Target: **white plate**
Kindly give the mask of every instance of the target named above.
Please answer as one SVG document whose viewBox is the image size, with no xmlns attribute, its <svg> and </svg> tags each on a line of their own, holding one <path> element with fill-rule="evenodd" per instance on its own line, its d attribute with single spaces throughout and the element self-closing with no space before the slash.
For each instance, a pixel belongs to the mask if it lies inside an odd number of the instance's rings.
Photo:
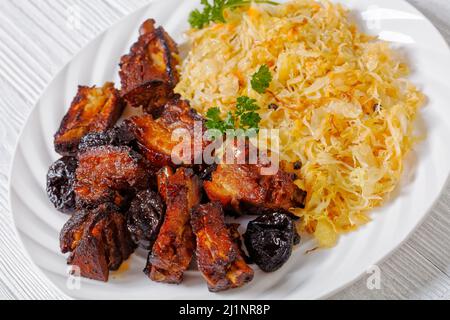
<svg viewBox="0 0 450 320">
<path fill-rule="evenodd" d="M 118 61 L 136 39 L 139 26 L 146 18 L 152 17 L 168 31 L 180 44 L 183 40 L 183 31 L 188 29 L 187 17 L 197 1 L 165 0 L 150 5 L 127 17 L 98 37 L 79 53 L 55 78 L 44 93 L 31 114 L 21 136 L 16 152 L 11 173 L 10 200 L 15 223 L 24 245 L 32 259 L 52 282 L 71 297 L 90 299 L 307 299 L 322 298 L 335 292 L 358 278 L 371 266 L 378 263 L 402 243 L 419 224 L 440 194 L 450 170 L 450 114 L 448 106 L 450 102 L 450 52 L 445 42 L 433 25 L 420 13 L 406 2 L 398 0 L 358 0 L 344 1 L 346 6 L 352 9 L 361 26 L 369 32 L 380 35 L 407 52 L 414 72 L 411 79 L 425 92 L 429 100 L 427 106 L 422 110 L 419 125 L 427 134 L 426 140 L 418 146 L 411 156 L 402 187 L 388 204 L 373 213 L 373 222 L 356 232 L 343 236 L 335 248 L 305 255 L 305 250 L 311 247 L 311 243 L 307 241 L 295 252 L 287 264 L 280 270 L 270 275 L 257 271 L 253 282 L 243 288 L 218 294 L 209 293 L 199 273 L 192 271 L 188 272 L 182 285 L 174 286 L 154 283 L 148 280 L 142 272 L 145 261 L 145 253 L 141 252 L 131 258 L 128 271 L 112 276 L 109 284 L 82 279 L 81 289 L 71 290 L 67 287 L 66 258 L 59 252 L 58 233 L 68 217 L 57 212 L 46 198 L 45 179 L 48 166 L 59 157 L 53 150 L 52 138 L 79 85 L 101 84 L 112 79 L 119 83 L 118 75 Z"/>
</svg>

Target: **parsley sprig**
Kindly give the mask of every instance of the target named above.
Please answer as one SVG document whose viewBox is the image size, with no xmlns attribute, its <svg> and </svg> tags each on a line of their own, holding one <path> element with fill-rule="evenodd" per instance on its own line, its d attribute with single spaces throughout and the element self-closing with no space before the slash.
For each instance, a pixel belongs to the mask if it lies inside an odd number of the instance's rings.
<svg viewBox="0 0 450 320">
<path fill-rule="evenodd" d="M 259 124 L 262 120 L 260 116 L 257 112 L 260 108 L 256 103 L 257 101 L 246 96 L 241 96 L 237 98 L 235 113 L 228 112 L 226 117 L 223 121 L 221 117 L 221 112 L 219 108 L 215 107 L 208 110 L 206 116 L 206 127 L 211 130 L 212 129 L 218 130 L 219 132 L 224 133 L 228 130 L 237 128 L 245 130 L 246 134 L 251 135 L 259 131 Z M 269 87 L 272 80 L 272 75 L 268 66 L 263 64 L 258 71 L 252 76 L 251 83 L 253 90 L 254 90 L 262 94 Z"/>
<path fill-rule="evenodd" d="M 259 0 L 213 0 L 212 4 L 209 3 L 209 0 L 201 0 L 201 4 L 203 5 L 203 10 L 201 11 L 197 9 L 191 12 L 188 20 L 193 29 L 194 28 L 201 29 L 206 26 L 211 22 L 225 23 L 224 10 L 227 9 L 239 7 L 249 5 L 253 2 L 258 3 L 265 3 L 275 5 L 279 4 L 273 1 Z"/>
<path fill-rule="evenodd" d="M 252 89 L 261 94 L 263 94 L 270 85 L 271 82 L 273 78 L 269 68 L 267 65 L 262 65 L 256 73 L 252 76 L 251 83 Z"/>
<path fill-rule="evenodd" d="M 215 107 L 216 108 L 210 108 L 207 112 L 206 119 L 207 117 L 206 126 L 209 129 L 214 129 L 218 130 L 223 133 L 230 129 L 234 129 L 235 127 L 235 119 L 234 115 L 230 112 L 228 112 L 226 117 L 223 121 L 221 118 L 221 112 L 219 108 Z"/>
<path fill-rule="evenodd" d="M 206 115 L 207 120 L 205 125 L 209 129 L 214 129 L 224 133 L 229 130 L 237 128 L 242 129 L 248 133 L 253 133 L 258 131 L 261 118 L 257 112 L 259 108 L 255 100 L 246 96 L 242 96 L 237 99 L 236 110 L 234 113 L 228 111 L 226 118 L 222 121 L 220 109 L 216 107 L 209 109 Z"/>
<path fill-rule="evenodd" d="M 241 128 L 247 130 L 254 130 L 259 131 L 259 124 L 261 120 L 260 115 L 256 112 L 261 108 L 256 104 L 256 100 L 250 98 L 246 96 L 242 96 L 237 99 L 237 103 L 235 115 L 241 118 L 239 122 Z"/>
</svg>

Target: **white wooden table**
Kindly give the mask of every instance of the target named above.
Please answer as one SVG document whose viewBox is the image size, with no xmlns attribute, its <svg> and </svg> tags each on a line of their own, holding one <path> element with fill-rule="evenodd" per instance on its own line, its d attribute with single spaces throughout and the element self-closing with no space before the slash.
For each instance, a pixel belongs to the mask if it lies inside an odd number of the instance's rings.
<svg viewBox="0 0 450 320">
<path fill-rule="evenodd" d="M 60 299 L 66 297 L 42 276 L 35 266 L 27 259 L 19 245 L 12 224 L 8 200 L 7 181 L 13 149 L 20 130 L 28 114 L 46 86 L 59 69 L 92 39 L 124 16 L 152 0 L 0 0 L 0 299 Z M 381 270 L 381 288 L 377 290 L 369 290 L 366 284 L 368 275 L 346 289 L 331 298 L 336 299 L 450 299 L 450 184 L 448 184 L 441 197 L 424 223 L 401 248 L 379 266 Z M 432 21 L 450 44 L 450 0 L 408 0 Z M 81 9 L 81 19 L 80 28 L 69 28 L 68 23 L 74 5 Z"/>
</svg>

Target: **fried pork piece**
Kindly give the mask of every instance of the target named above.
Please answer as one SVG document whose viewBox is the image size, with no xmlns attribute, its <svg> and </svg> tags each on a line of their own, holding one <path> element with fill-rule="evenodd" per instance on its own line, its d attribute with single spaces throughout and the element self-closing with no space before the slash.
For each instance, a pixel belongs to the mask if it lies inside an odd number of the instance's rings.
<svg viewBox="0 0 450 320">
<path fill-rule="evenodd" d="M 78 92 L 62 122 L 60 127 L 54 138 L 54 144 L 56 152 L 65 156 L 75 156 L 81 139 L 88 133 L 99 133 L 104 132 L 113 127 L 122 114 L 125 105 L 120 97 L 118 90 L 115 89 L 113 83 L 107 83 L 101 88 L 80 86 Z"/>
<path fill-rule="evenodd" d="M 125 219 L 122 214 L 118 213 L 118 208 L 110 204 L 104 204 L 92 211 L 86 211 L 78 213 L 71 218 L 65 225 L 62 230 L 60 236 L 60 245 L 62 253 L 72 252 L 68 260 L 68 264 L 78 267 L 81 276 L 95 280 L 107 282 L 110 270 L 117 270 L 126 259 L 133 253 L 135 246 L 126 227 Z"/>
<path fill-rule="evenodd" d="M 162 27 L 154 28 L 155 20 L 146 20 L 141 28 L 139 40 L 133 45 L 129 54 L 122 57 L 120 65 L 121 66 L 120 75 L 122 86 L 122 92 L 124 99 L 128 101 L 132 107 L 138 107 L 143 106 L 146 111 L 152 114 L 157 109 L 164 106 L 173 95 L 173 89 L 179 80 L 179 76 L 176 67 L 178 63 L 178 49 L 176 44 L 172 38 L 166 33 Z"/>
<path fill-rule="evenodd" d="M 157 174 L 157 186 L 159 194 L 162 198 L 165 203 L 167 203 L 167 199 L 168 199 L 167 195 L 168 191 L 168 187 L 169 179 L 174 173 L 171 167 L 163 167 Z"/>
<path fill-rule="evenodd" d="M 180 99 L 174 99 L 164 107 L 158 118 L 156 119 L 150 115 L 136 117 L 126 120 L 126 123 L 136 138 L 140 153 L 144 155 L 150 163 L 158 167 L 179 165 L 180 164 L 193 164 L 195 159 L 201 156 L 204 149 L 207 145 L 208 141 L 200 141 L 196 142 L 194 133 L 196 124 L 199 130 L 203 130 L 203 118 L 196 113 L 195 110 L 191 109 L 188 102 Z M 178 151 L 173 149 L 180 144 L 180 140 L 176 140 L 172 139 L 175 130 L 182 130 L 183 138 L 190 135 L 190 154 L 183 154 L 182 148 Z M 195 148 L 196 143 L 200 146 Z"/>
<path fill-rule="evenodd" d="M 197 239 L 197 247 L 196 252 L 199 268 L 207 282 L 210 292 L 217 292 L 239 287 L 249 282 L 253 279 L 254 272 L 246 263 L 228 228 L 225 224 L 224 213 L 220 204 L 216 202 L 198 206 L 193 210 L 191 224 Z"/>
<path fill-rule="evenodd" d="M 167 189 L 167 198 L 165 219 L 152 251 L 149 256 L 146 268 L 144 271 L 153 281 L 177 284 L 182 282 L 184 272 L 189 267 L 195 248 L 195 240 L 190 223 L 190 215 L 191 209 L 200 203 L 200 198 L 201 182 L 191 169 L 179 168 L 176 173 L 168 178 Z"/>
<path fill-rule="evenodd" d="M 79 164 L 76 173 L 76 181 L 75 186 L 76 202 L 78 208 L 86 208 L 94 207 L 101 203 L 112 202 L 119 206 L 124 205 L 130 192 L 146 188 L 153 174 L 146 160 L 128 147 L 102 146 L 87 149 L 81 152 L 78 157 Z"/>
<path fill-rule="evenodd" d="M 256 164 L 248 164 L 248 161 L 243 164 L 237 164 L 237 157 L 245 156 L 244 160 L 248 158 L 248 144 L 244 150 L 235 143 L 233 150 L 235 156 L 234 163 L 228 164 L 223 161 L 217 166 L 216 170 L 212 173 L 210 181 L 204 181 L 204 188 L 208 197 L 212 201 L 219 201 L 227 209 L 231 209 L 238 213 L 247 212 L 254 214 L 263 214 L 268 210 L 279 209 L 288 210 L 294 207 L 305 207 L 306 192 L 297 187 L 294 182 L 295 178 L 294 174 L 287 173 L 280 169 L 274 175 L 262 175 L 261 168 L 267 168 L 271 165 L 266 160 L 262 159 Z"/>
</svg>

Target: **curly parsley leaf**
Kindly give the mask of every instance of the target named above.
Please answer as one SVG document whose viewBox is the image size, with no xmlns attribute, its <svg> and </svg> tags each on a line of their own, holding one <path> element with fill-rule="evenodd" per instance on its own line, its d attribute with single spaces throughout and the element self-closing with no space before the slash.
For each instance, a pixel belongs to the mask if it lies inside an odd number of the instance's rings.
<svg viewBox="0 0 450 320">
<path fill-rule="evenodd" d="M 221 120 L 220 113 L 220 109 L 216 107 L 214 108 L 210 108 L 207 112 L 206 116 L 207 118 L 207 122 L 206 124 L 208 128 L 215 128 Z"/>
<path fill-rule="evenodd" d="M 258 3 L 266 3 L 274 5 L 279 4 L 273 1 L 259 0 L 213 0 L 211 5 L 208 0 L 201 0 L 201 4 L 203 5 L 203 10 L 201 11 L 197 9 L 191 12 L 188 20 L 192 28 L 201 29 L 207 25 L 212 22 L 225 22 L 224 14 L 224 10 L 244 6 L 249 5 L 253 2 Z"/>
<path fill-rule="evenodd" d="M 242 96 L 237 99 L 236 112 L 236 116 L 241 116 L 246 112 L 259 110 L 259 108 L 257 104 L 256 105 L 256 100 L 250 98 L 246 96 Z"/>
<path fill-rule="evenodd" d="M 247 129 L 253 129 L 258 130 L 259 128 L 259 124 L 261 120 L 261 118 L 259 114 L 255 112 L 246 112 L 248 113 L 244 113 L 240 118 L 240 123 L 241 127 L 245 127 Z"/>
<path fill-rule="evenodd" d="M 209 129 L 215 129 L 220 131 L 224 133 L 229 129 L 234 129 L 235 127 L 235 119 L 231 112 L 228 112 L 227 116 L 224 121 L 223 119 L 222 121 L 220 109 L 216 107 L 214 108 L 210 108 L 207 112 L 206 116 L 207 120 L 206 123 L 206 127 Z"/>
<path fill-rule="evenodd" d="M 190 13 L 188 21 L 193 28 L 202 29 L 205 25 L 209 23 L 209 19 L 207 14 L 201 12 L 197 9 Z"/>
<path fill-rule="evenodd" d="M 271 82 L 273 78 L 269 68 L 267 65 L 262 65 L 258 71 L 252 76 L 251 83 L 252 89 L 261 94 L 263 94 L 270 85 Z"/>
<path fill-rule="evenodd" d="M 261 108 L 256 104 L 256 100 L 250 98 L 246 96 L 242 96 L 237 99 L 237 102 L 235 115 L 240 118 L 239 124 L 240 128 L 248 130 L 253 129 L 257 131 L 259 130 L 259 125 L 261 118 L 257 112 Z"/>
<path fill-rule="evenodd" d="M 261 119 L 260 115 L 256 112 L 259 108 L 255 100 L 246 96 L 242 96 L 237 99 L 236 111 L 234 113 L 228 112 L 224 120 L 222 121 L 220 109 L 216 107 L 208 109 L 206 116 L 206 127 L 211 130 L 217 130 L 223 134 L 228 130 L 237 128 L 245 130 L 247 136 L 251 136 L 258 132 Z M 210 138 L 214 139 L 216 138 L 213 134 Z"/>
<path fill-rule="evenodd" d="M 224 126 L 225 130 L 230 129 L 234 129 L 235 127 L 235 118 L 231 112 L 228 112 L 226 117 L 224 121 Z"/>
<path fill-rule="evenodd" d="M 261 120 L 260 115 L 256 111 L 260 109 L 258 105 L 256 104 L 256 100 L 250 98 L 246 96 L 242 96 L 237 99 L 236 111 L 235 113 L 236 117 L 239 117 L 239 128 L 247 130 L 259 131 L 259 124 Z"/>
</svg>

